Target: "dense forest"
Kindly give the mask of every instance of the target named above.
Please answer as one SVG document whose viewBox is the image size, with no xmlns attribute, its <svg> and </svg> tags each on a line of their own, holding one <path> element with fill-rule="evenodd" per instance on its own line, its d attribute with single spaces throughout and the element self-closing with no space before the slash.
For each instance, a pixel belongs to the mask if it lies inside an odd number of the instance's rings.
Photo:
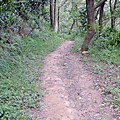
<svg viewBox="0 0 120 120">
<path fill-rule="evenodd" d="M 39 75 L 41 71 L 41 67 L 43 57 L 53 50 L 61 43 L 66 40 L 74 40 L 74 46 L 73 51 L 77 52 L 81 51 L 80 54 L 89 54 L 90 59 L 96 61 L 105 62 L 106 64 L 113 65 L 120 67 L 120 1 L 118 0 L 54 0 L 0 0 L 0 120 L 14 120 L 33 119 L 26 113 L 26 109 L 33 108 L 37 108 L 41 106 L 40 101 L 42 97 L 42 92 L 38 91 L 41 87 L 36 85 L 38 82 Z M 114 90 L 117 94 L 117 105 L 120 106 L 120 87 L 119 87 Z M 117 78 L 119 82 L 117 82 L 118 87 L 120 83 L 120 74 Z M 99 68 L 96 70 L 102 70 L 98 65 Z"/>
</svg>

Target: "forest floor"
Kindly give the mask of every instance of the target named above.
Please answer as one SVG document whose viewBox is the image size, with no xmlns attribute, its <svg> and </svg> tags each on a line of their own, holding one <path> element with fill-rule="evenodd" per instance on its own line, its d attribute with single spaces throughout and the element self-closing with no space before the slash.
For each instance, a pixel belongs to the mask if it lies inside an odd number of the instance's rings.
<svg viewBox="0 0 120 120">
<path fill-rule="evenodd" d="M 43 98 L 42 101 L 42 108 L 40 109 L 31 109 L 30 112 L 32 116 L 38 120 L 115 120 L 115 112 L 113 108 L 106 102 L 104 100 L 104 96 L 102 96 L 101 90 L 96 87 L 96 83 L 95 82 L 98 78 L 96 74 L 94 74 L 92 70 L 90 70 L 82 60 L 83 56 L 78 53 L 73 53 L 72 51 L 73 45 L 73 41 L 67 41 L 62 44 L 54 51 L 47 56 L 45 57 L 42 75 L 40 75 L 41 85 L 44 92 Z"/>
</svg>

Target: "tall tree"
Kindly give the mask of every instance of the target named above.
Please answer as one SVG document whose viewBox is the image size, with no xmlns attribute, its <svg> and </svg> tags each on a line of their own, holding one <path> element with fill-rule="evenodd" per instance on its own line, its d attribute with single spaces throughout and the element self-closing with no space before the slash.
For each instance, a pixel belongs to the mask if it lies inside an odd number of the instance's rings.
<svg viewBox="0 0 120 120">
<path fill-rule="evenodd" d="M 94 0 L 86 0 L 86 4 L 87 18 L 87 30 L 85 38 L 81 48 L 81 52 L 89 50 L 88 49 L 88 47 L 95 33 L 95 26 L 94 11 Z"/>
<path fill-rule="evenodd" d="M 81 52 L 86 51 L 88 50 L 89 46 L 90 43 L 95 33 L 95 24 L 94 11 L 99 7 L 101 7 L 99 6 L 105 7 L 103 6 L 101 5 L 104 5 L 106 3 L 104 2 L 108 0 L 100 0 L 102 1 L 98 2 L 98 4 L 94 6 L 94 0 L 86 0 L 86 4 L 87 18 L 87 30 L 84 41 L 81 48 Z"/>
<path fill-rule="evenodd" d="M 103 13 L 104 9 L 105 1 L 104 1 L 99 8 L 99 21 L 98 19 L 100 30 L 99 29 L 100 33 L 102 32 L 103 24 Z"/>
<path fill-rule="evenodd" d="M 50 23 L 52 30 L 57 31 L 57 24 L 56 26 L 57 22 L 56 12 L 57 14 L 56 9 L 56 0 L 50 0 Z"/>
<path fill-rule="evenodd" d="M 114 3 L 112 5 L 112 0 L 109 0 L 110 9 L 111 17 L 111 28 L 114 29 L 115 27 L 115 22 L 116 18 L 114 14 L 116 8 L 117 0 L 114 0 Z"/>
<path fill-rule="evenodd" d="M 57 9 L 56 0 L 54 0 L 54 31 L 58 32 L 56 31 L 58 31 L 57 24 L 57 17 L 58 19 L 57 15 L 57 11 L 56 7 Z"/>
<path fill-rule="evenodd" d="M 54 30 L 54 0 L 50 0 L 50 21 L 51 29 Z"/>
</svg>

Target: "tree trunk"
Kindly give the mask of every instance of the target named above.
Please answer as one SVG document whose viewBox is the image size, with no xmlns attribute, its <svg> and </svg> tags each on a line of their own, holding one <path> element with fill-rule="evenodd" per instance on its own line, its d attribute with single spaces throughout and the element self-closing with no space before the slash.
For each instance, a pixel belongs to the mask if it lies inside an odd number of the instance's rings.
<svg viewBox="0 0 120 120">
<path fill-rule="evenodd" d="M 101 33 L 103 28 L 103 22 L 102 18 L 103 20 L 103 15 L 105 2 L 104 1 L 101 5 L 99 11 L 100 9 L 99 22 L 100 29 L 99 33 Z"/>
<path fill-rule="evenodd" d="M 75 19 L 73 19 L 73 22 L 71 26 L 68 34 L 70 35 L 75 23 Z"/>
<path fill-rule="evenodd" d="M 111 28 L 114 29 L 115 29 L 115 22 L 116 18 L 115 17 L 114 12 L 116 8 L 117 0 L 114 1 L 114 5 L 112 5 L 112 1 L 110 0 L 109 3 L 110 7 L 111 19 Z"/>
<path fill-rule="evenodd" d="M 58 22 L 57 20 L 58 24 L 58 32 L 60 32 L 60 7 L 58 7 Z"/>
<path fill-rule="evenodd" d="M 58 5 L 57 12 L 57 28 L 58 26 L 57 31 L 60 32 L 60 14 L 61 6 L 62 8 L 64 4 L 65 6 L 65 4 L 67 1 L 68 0 L 64 0 L 62 4 L 59 6 Z"/>
<path fill-rule="evenodd" d="M 57 18 L 58 14 L 57 16 L 58 11 L 57 13 L 58 8 L 57 10 L 56 0 L 54 0 L 54 31 L 56 31 L 57 33 L 58 29 L 58 24 L 57 20 L 58 22 L 58 16 Z"/>
<path fill-rule="evenodd" d="M 54 0 L 50 0 L 50 26 L 53 31 L 54 29 Z"/>
<path fill-rule="evenodd" d="M 95 26 L 94 13 L 94 0 L 86 0 L 86 4 L 87 16 L 87 30 L 84 41 L 81 48 L 81 52 L 86 51 L 87 51 L 90 43 L 95 33 L 95 29 L 94 26 L 95 28 L 94 24 Z"/>
<path fill-rule="evenodd" d="M 71 8 L 72 14 L 77 13 L 77 5 L 74 0 L 72 2 L 72 10 Z M 75 22 L 77 27 L 78 23 L 77 25 L 77 19 L 73 17 L 73 22 L 71 26 L 68 34 L 70 35 L 72 30 L 74 28 Z"/>
<path fill-rule="evenodd" d="M 93 8 L 96 9 L 100 6 L 105 2 L 108 0 L 102 0 Z"/>
<path fill-rule="evenodd" d="M 50 0 L 50 21 L 51 29 L 57 32 L 57 23 L 56 10 L 56 0 Z"/>
</svg>

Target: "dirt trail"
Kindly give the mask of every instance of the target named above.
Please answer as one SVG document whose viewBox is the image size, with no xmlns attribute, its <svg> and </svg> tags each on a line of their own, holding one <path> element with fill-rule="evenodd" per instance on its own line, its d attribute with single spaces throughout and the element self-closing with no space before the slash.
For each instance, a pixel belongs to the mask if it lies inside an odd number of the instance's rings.
<svg viewBox="0 0 120 120">
<path fill-rule="evenodd" d="M 114 120 L 114 111 L 105 103 L 104 103 L 102 98 L 100 92 L 94 88 L 94 85 L 93 80 L 96 79 L 89 71 L 85 70 L 84 65 L 84 63 L 80 61 L 80 55 L 71 52 L 72 47 L 73 45 L 73 41 L 66 41 L 61 45 L 53 52 L 46 57 L 44 63 L 43 76 L 39 79 L 42 79 L 42 88 L 44 89 L 45 93 L 43 99 L 43 104 L 42 111 L 35 111 L 31 113 L 32 115 L 40 120 Z"/>
</svg>

